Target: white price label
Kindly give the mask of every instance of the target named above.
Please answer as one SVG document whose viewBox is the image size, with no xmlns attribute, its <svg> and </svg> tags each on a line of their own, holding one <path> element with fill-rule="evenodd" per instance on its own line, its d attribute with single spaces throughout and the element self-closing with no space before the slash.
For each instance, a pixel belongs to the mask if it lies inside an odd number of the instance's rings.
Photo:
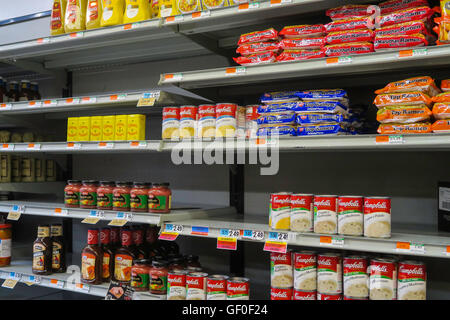
<svg viewBox="0 0 450 320">
<path fill-rule="evenodd" d="M 272 6 L 276 6 L 284 4 L 288 4 L 292 3 L 292 0 L 271 0 L 270 3 L 271 8 Z"/>
<path fill-rule="evenodd" d="M 8 280 L 9 279 L 20 281 L 20 280 L 22 276 L 22 274 L 15 272 L 10 272 L 8 276 Z"/>
<path fill-rule="evenodd" d="M 269 232 L 269 240 L 271 241 L 275 241 L 288 242 L 289 238 L 289 234 L 288 233 L 280 232 Z"/>
<path fill-rule="evenodd" d="M 168 23 L 174 23 L 183 21 L 184 19 L 183 15 L 178 15 L 176 16 L 170 16 L 165 19 L 165 22 Z"/>
<path fill-rule="evenodd" d="M 22 280 L 27 283 L 38 284 L 40 284 L 42 280 L 41 277 L 37 276 L 29 275 L 24 275 L 23 277 L 22 275 Z"/>
<path fill-rule="evenodd" d="M 67 216 L 68 214 L 68 210 L 66 209 L 59 208 L 55 208 L 54 211 L 55 214 L 58 215 Z"/>
<path fill-rule="evenodd" d="M 220 229 L 219 236 L 222 237 L 235 238 L 239 238 L 240 234 L 240 230 L 238 229 Z"/>
<path fill-rule="evenodd" d="M 243 3 L 238 6 L 238 12 L 246 11 L 249 10 L 254 9 L 258 9 L 260 6 L 259 2 L 253 2 L 249 3 Z"/>
<path fill-rule="evenodd" d="M 89 293 L 90 289 L 90 286 L 86 284 L 78 283 L 76 283 L 74 287 L 74 290 L 77 291 L 85 293 Z"/>
<path fill-rule="evenodd" d="M 225 72 L 225 75 L 229 76 L 238 75 L 242 75 L 246 73 L 246 67 L 229 67 L 231 68 L 227 68 Z"/>
<path fill-rule="evenodd" d="M 64 288 L 64 283 L 65 285 L 64 281 L 55 279 L 51 279 L 49 285 L 50 287 L 59 288 L 61 289 Z"/>
<path fill-rule="evenodd" d="M 58 105 L 58 101 L 56 100 L 47 100 L 43 102 L 44 107 L 58 106 L 56 105 Z"/>
<path fill-rule="evenodd" d="M 41 144 L 29 143 L 27 146 L 27 150 L 40 150 L 41 148 Z"/>
<path fill-rule="evenodd" d="M 28 106 L 34 108 L 41 107 L 42 103 L 41 101 L 29 101 L 28 104 Z"/>
<path fill-rule="evenodd" d="M 250 230 L 243 230 L 243 236 L 241 236 L 245 239 L 248 239 L 253 240 L 260 241 L 264 240 L 264 235 L 265 237 L 264 231 Z"/>
<path fill-rule="evenodd" d="M 78 104 L 80 103 L 80 99 L 78 98 L 69 98 L 65 100 L 65 105 L 73 105 Z"/>
<path fill-rule="evenodd" d="M 2 150 L 14 150 L 15 146 L 14 144 L 2 144 Z"/>
<path fill-rule="evenodd" d="M 107 149 L 113 149 L 114 147 L 114 143 L 112 142 L 99 142 L 98 144 L 98 148 Z"/>
<path fill-rule="evenodd" d="M 424 244 L 412 243 L 410 243 L 410 251 L 417 254 L 425 254 L 425 248 Z"/>
<path fill-rule="evenodd" d="M 80 103 L 83 104 L 88 104 L 95 103 L 97 102 L 97 98 L 95 97 L 82 97 Z"/>
<path fill-rule="evenodd" d="M 139 148 L 146 148 L 147 146 L 147 142 L 145 141 L 134 141 L 130 142 L 130 147 Z"/>
<path fill-rule="evenodd" d="M 165 227 L 165 231 L 170 232 L 178 233 L 182 233 L 184 229 L 183 225 L 170 224 L 166 224 Z"/>
<path fill-rule="evenodd" d="M 82 144 L 80 143 L 76 143 L 68 142 L 66 148 L 69 149 L 73 149 L 77 150 L 82 148 Z"/>
<path fill-rule="evenodd" d="M 164 81 L 168 82 L 173 81 L 181 81 L 182 79 L 182 73 L 177 73 L 173 74 L 164 74 Z"/>
<path fill-rule="evenodd" d="M 196 19 L 205 17 L 209 17 L 211 15 L 210 10 L 204 10 L 206 11 L 201 11 L 192 13 L 192 19 Z"/>
<path fill-rule="evenodd" d="M 12 106 L 12 104 L 0 104 L 0 110 L 11 110 Z"/>
</svg>

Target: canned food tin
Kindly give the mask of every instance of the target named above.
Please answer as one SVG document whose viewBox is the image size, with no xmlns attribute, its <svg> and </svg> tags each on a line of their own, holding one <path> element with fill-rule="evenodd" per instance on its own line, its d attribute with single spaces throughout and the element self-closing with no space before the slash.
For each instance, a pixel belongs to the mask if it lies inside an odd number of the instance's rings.
<svg viewBox="0 0 450 320">
<path fill-rule="evenodd" d="M 230 277 L 223 275 L 212 275 L 207 277 L 207 300 L 226 300 L 227 298 L 227 279 Z"/>
<path fill-rule="evenodd" d="M 186 298 L 186 277 L 187 271 L 175 270 L 174 271 L 170 271 L 168 274 L 168 280 L 167 299 L 170 300 L 185 300 Z"/>
<path fill-rule="evenodd" d="M 303 291 L 294 289 L 293 301 L 294 300 L 316 300 L 317 291 Z"/>
<path fill-rule="evenodd" d="M 291 193 L 287 192 L 280 192 L 271 194 L 270 201 L 269 226 L 274 229 L 289 230 L 290 226 L 291 199 Z"/>
<path fill-rule="evenodd" d="M 227 300 L 249 300 L 249 280 L 248 278 L 238 277 L 232 277 L 227 280 Z"/>
<path fill-rule="evenodd" d="M 333 295 L 342 293 L 342 259 L 340 255 L 333 253 L 326 253 L 322 254 L 319 254 L 317 258 L 317 289 L 318 293 L 325 294 L 331 294 Z"/>
<path fill-rule="evenodd" d="M 329 294 L 317 293 L 317 300 L 342 300 L 342 295 L 340 294 Z"/>
<path fill-rule="evenodd" d="M 186 300 L 206 300 L 206 279 L 208 275 L 207 273 L 197 272 L 192 272 L 187 274 L 186 279 Z"/>
<path fill-rule="evenodd" d="M 358 236 L 363 235 L 363 196 L 339 196 L 338 201 L 338 233 L 344 235 L 354 235 Z"/>
<path fill-rule="evenodd" d="M 426 267 L 424 263 L 416 261 L 407 260 L 399 263 L 398 278 L 398 300 L 426 300 Z"/>
<path fill-rule="evenodd" d="M 180 138 L 193 138 L 197 137 L 198 117 L 198 108 L 195 106 L 180 106 Z"/>
<path fill-rule="evenodd" d="M 293 290 L 292 288 L 279 288 L 271 287 L 271 300 L 292 300 Z"/>
<path fill-rule="evenodd" d="M 314 196 L 311 194 L 292 194 L 291 197 L 290 225 L 290 229 L 294 231 L 307 232 L 313 232 L 313 210 Z"/>
<path fill-rule="evenodd" d="M 370 271 L 369 286 L 370 300 L 396 300 L 397 296 L 397 265 L 394 259 L 389 259 L 381 258 L 379 259 L 372 259 L 370 263 Z"/>
<path fill-rule="evenodd" d="M 216 114 L 215 105 L 200 105 L 198 108 L 198 131 L 199 137 L 204 138 L 208 138 L 215 137 L 216 123 Z"/>
<path fill-rule="evenodd" d="M 292 257 L 292 253 L 293 252 L 289 251 L 285 253 L 279 253 L 271 252 L 271 286 L 278 288 L 291 288 L 293 285 L 293 280 Z"/>
<path fill-rule="evenodd" d="M 294 289 L 298 290 L 307 291 L 315 291 L 317 288 L 316 284 L 317 282 L 317 262 L 316 253 L 309 251 L 303 251 L 299 252 L 295 252 L 293 255 L 294 263 Z"/>
<path fill-rule="evenodd" d="M 381 238 L 389 238 L 391 235 L 391 202 L 390 198 L 386 197 L 366 197 L 364 200 L 364 236 L 368 237 Z"/>
<path fill-rule="evenodd" d="M 366 258 L 361 256 L 348 256 L 343 259 L 343 278 L 344 296 L 356 298 L 368 298 L 369 294 L 369 281 L 368 266 L 368 262 Z"/>
<path fill-rule="evenodd" d="M 162 139 L 179 139 L 180 133 L 179 135 L 180 119 L 180 109 L 177 107 L 164 107 L 162 113 Z"/>
<path fill-rule="evenodd" d="M 237 118 L 236 118 L 238 106 L 232 103 L 217 103 L 216 106 L 216 137 L 233 137 L 236 135 L 237 125 Z"/>
<path fill-rule="evenodd" d="M 314 233 L 331 234 L 337 234 L 337 195 L 319 195 L 314 197 Z"/>
<path fill-rule="evenodd" d="M 344 296 L 343 300 L 369 300 L 368 297 L 354 297 Z"/>
</svg>

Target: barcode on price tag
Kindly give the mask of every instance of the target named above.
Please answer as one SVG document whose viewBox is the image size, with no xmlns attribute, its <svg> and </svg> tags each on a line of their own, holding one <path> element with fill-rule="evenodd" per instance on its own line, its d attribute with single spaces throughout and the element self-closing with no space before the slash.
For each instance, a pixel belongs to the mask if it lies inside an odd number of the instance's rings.
<svg viewBox="0 0 450 320">
<path fill-rule="evenodd" d="M 225 74 L 228 76 L 238 75 L 242 75 L 246 73 L 246 67 L 229 67 L 231 68 L 226 68 Z"/>
<path fill-rule="evenodd" d="M 292 0 L 271 0 L 270 2 L 270 6 L 275 6 L 283 4 L 287 4 L 292 3 Z"/>
<path fill-rule="evenodd" d="M 326 64 L 327 66 L 332 65 L 347 64 L 352 62 L 352 57 L 350 56 L 341 56 L 339 57 L 335 57 L 327 58 L 326 60 Z"/>
<path fill-rule="evenodd" d="M 82 145 L 83 144 L 79 143 L 68 142 L 66 148 L 69 149 L 81 149 Z"/>
<path fill-rule="evenodd" d="M 145 141 L 131 141 L 130 143 L 130 147 L 137 148 L 146 148 L 147 146 L 147 142 Z"/>
<path fill-rule="evenodd" d="M 178 233 L 182 233 L 184 229 L 183 225 L 170 224 L 166 224 L 165 227 L 165 231 Z"/>
<path fill-rule="evenodd" d="M 8 279 L 18 280 L 19 282 L 20 278 L 21 280 L 22 274 L 15 272 L 10 272 L 8 276 Z"/>
<path fill-rule="evenodd" d="M 375 142 L 378 144 L 403 144 L 404 142 L 403 136 L 401 135 L 391 135 L 387 136 L 385 135 L 375 136 Z"/>
<path fill-rule="evenodd" d="M 219 237 L 239 238 L 240 234 L 240 230 L 238 229 L 220 229 L 219 235 L 221 236 Z"/>
<path fill-rule="evenodd" d="M 37 284 L 41 283 L 42 280 L 41 277 L 37 276 L 28 275 L 24 275 L 23 277 L 22 275 L 22 280 L 27 283 Z"/>
<path fill-rule="evenodd" d="M 182 79 L 182 74 L 180 73 L 177 73 L 173 74 L 164 74 L 164 80 L 167 81 L 181 81 Z"/>
<path fill-rule="evenodd" d="M 263 240 L 265 235 L 264 232 L 265 231 L 248 230 L 244 230 L 243 232 L 243 236 L 242 237 L 246 239 L 255 240 L 259 241 Z"/>
</svg>

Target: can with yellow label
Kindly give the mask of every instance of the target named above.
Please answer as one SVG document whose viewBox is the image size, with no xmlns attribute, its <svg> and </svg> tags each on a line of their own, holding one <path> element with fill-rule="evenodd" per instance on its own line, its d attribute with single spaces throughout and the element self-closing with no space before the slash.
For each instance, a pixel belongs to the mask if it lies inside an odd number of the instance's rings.
<svg viewBox="0 0 450 320">
<path fill-rule="evenodd" d="M 145 132 L 146 116 L 141 114 L 130 114 L 132 115 L 128 115 L 127 128 L 127 140 L 145 140 Z"/>
<path fill-rule="evenodd" d="M 102 123 L 102 140 L 105 141 L 111 141 L 115 139 L 115 130 L 116 116 L 112 115 L 113 116 L 103 116 Z"/>
<path fill-rule="evenodd" d="M 128 115 L 118 115 L 116 116 L 115 129 L 115 136 L 114 140 L 118 141 L 121 140 L 127 140 L 127 129 Z"/>
<path fill-rule="evenodd" d="M 90 141 L 101 141 L 102 139 L 103 118 L 102 116 L 101 116 L 95 116 L 91 117 L 90 139 Z"/>
<path fill-rule="evenodd" d="M 90 125 L 91 117 L 79 117 L 78 120 L 78 141 L 89 141 L 90 139 Z"/>
<path fill-rule="evenodd" d="M 67 127 L 67 141 L 71 142 L 74 141 L 79 141 L 78 138 L 78 118 L 74 117 L 70 117 L 68 118 Z"/>
</svg>

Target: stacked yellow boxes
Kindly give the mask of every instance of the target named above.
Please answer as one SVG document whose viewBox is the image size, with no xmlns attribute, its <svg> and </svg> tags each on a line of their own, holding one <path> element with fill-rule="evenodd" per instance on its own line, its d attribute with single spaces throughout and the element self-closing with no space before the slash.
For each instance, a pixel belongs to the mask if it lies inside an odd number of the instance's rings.
<svg viewBox="0 0 450 320">
<path fill-rule="evenodd" d="M 145 127 L 146 119 L 145 115 L 137 114 L 133 114 L 129 115 L 119 115 L 84 117 L 74 117 L 68 118 L 67 127 L 67 141 L 71 142 L 84 141 L 112 141 L 135 140 L 145 140 Z"/>
</svg>

